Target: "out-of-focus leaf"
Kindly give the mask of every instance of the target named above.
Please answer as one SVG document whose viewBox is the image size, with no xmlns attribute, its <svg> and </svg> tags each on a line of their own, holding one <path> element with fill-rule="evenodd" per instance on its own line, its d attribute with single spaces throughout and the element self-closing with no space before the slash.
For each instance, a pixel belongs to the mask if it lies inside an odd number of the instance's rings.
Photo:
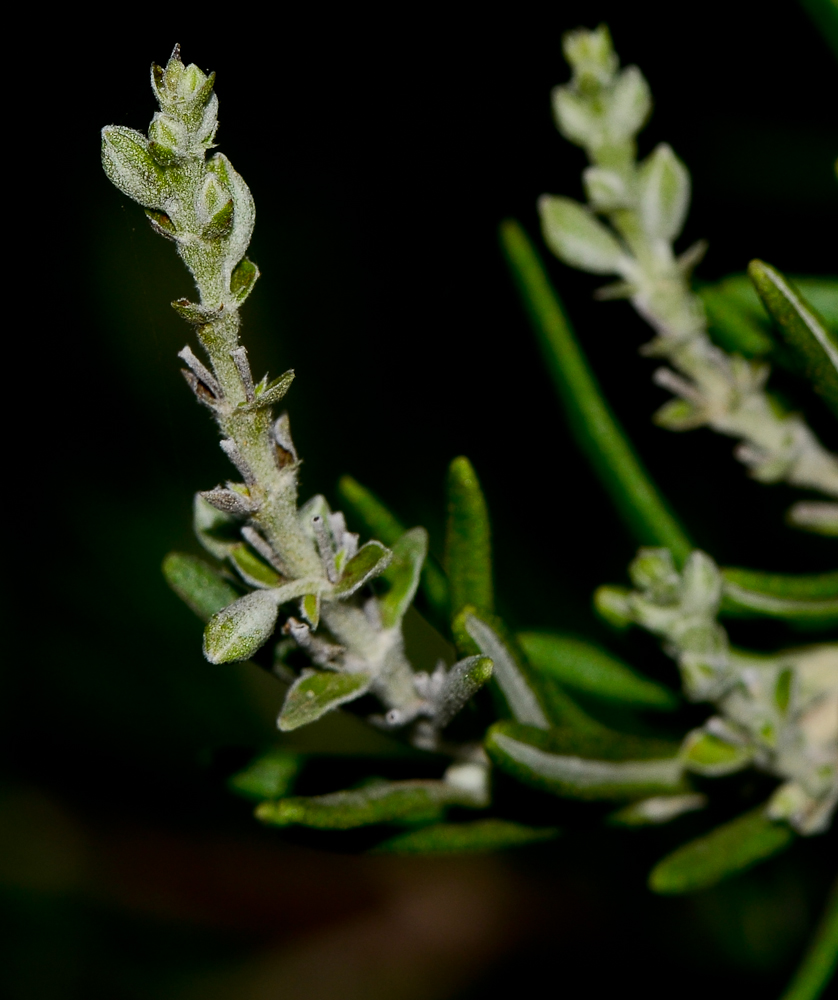
<svg viewBox="0 0 838 1000">
<path fill-rule="evenodd" d="M 764 807 L 759 807 L 713 830 L 709 833 L 680 847 L 657 864 L 650 874 L 649 885 L 654 892 L 667 895 L 688 893 L 712 886 L 728 877 L 764 861 L 790 845 L 796 835 L 784 822 L 774 822 L 766 816 Z"/>
<path fill-rule="evenodd" d="M 838 536 L 838 503 L 815 501 L 798 501 L 788 511 L 786 517 L 787 522 L 798 528 L 829 537 Z"/>
<path fill-rule="evenodd" d="M 520 657 L 516 656 L 512 645 L 493 616 L 481 615 L 472 606 L 466 606 L 454 621 L 453 628 L 461 652 L 470 652 L 469 645 L 492 660 L 494 680 L 513 718 L 519 722 L 545 729 L 549 728 L 549 721 L 536 684 L 529 675 Z"/>
<path fill-rule="evenodd" d="M 629 666 L 591 643 L 569 636 L 543 632 L 526 632 L 518 634 L 517 638 L 533 668 L 553 677 L 567 687 L 607 700 L 646 709 L 669 710 L 678 706 L 679 699 L 671 690 L 640 675 Z"/>
<path fill-rule="evenodd" d="M 389 564 L 393 553 L 381 543 L 373 540 L 366 543 L 359 550 L 347 563 L 339 581 L 334 588 L 334 594 L 338 597 L 347 597 L 354 593 L 370 580 L 382 573 Z"/>
<path fill-rule="evenodd" d="M 836 882 L 827 900 L 824 912 L 801 964 L 781 1000 L 817 1000 L 822 996 L 826 997 L 826 990 L 838 967 L 838 882 Z M 836 7 L 836 16 L 835 49 L 838 56 L 838 7 Z"/>
<path fill-rule="evenodd" d="M 639 171 L 639 198 L 640 214 L 644 231 L 653 239 L 673 240 L 680 232 L 686 216 L 690 198 L 690 178 L 686 167 L 667 144 L 661 144 L 641 163 Z"/>
<path fill-rule="evenodd" d="M 295 797 L 260 804 L 255 811 L 257 818 L 270 825 L 283 826 L 297 825 L 322 829 L 346 829 L 384 823 L 432 823 L 441 818 L 447 805 L 474 807 L 474 797 L 466 791 L 444 781 L 417 780 L 394 782 L 380 781 L 362 787 L 313 797 Z"/>
<path fill-rule="evenodd" d="M 204 632 L 204 655 L 211 662 L 217 664 L 237 661 L 246 659 L 259 649 L 270 637 L 273 632 L 278 614 L 278 604 L 271 591 L 257 590 L 242 597 L 214 615 L 209 621 Z"/>
<path fill-rule="evenodd" d="M 447 491 L 448 512 L 445 547 L 445 567 L 449 582 L 450 604 L 453 617 L 467 604 L 475 606 L 479 611 L 491 613 L 494 605 L 493 593 L 490 527 L 487 505 L 476 473 L 468 459 L 462 456 L 453 460 L 448 470 Z"/>
<path fill-rule="evenodd" d="M 838 571 L 813 575 L 801 575 L 773 574 L 738 568 L 722 568 L 724 597 L 720 612 L 730 617 L 772 617 L 800 625 L 829 627 L 838 623 Z"/>
<path fill-rule="evenodd" d="M 168 584 L 199 618 L 206 622 L 216 613 L 236 601 L 240 595 L 218 571 L 201 559 L 187 554 L 174 552 L 167 555 L 163 563 L 163 573 Z"/>
<path fill-rule="evenodd" d="M 707 797 L 702 794 L 693 794 L 657 796 L 633 803 L 620 809 L 608 817 L 608 821 L 611 825 L 629 827 L 658 825 L 669 822 L 686 813 L 704 808 L 707 804 Z"/>
<path fill-rule="evenodd" d="M 392 547 L 392 560 L 382 574 L 383 579 L 390 585 L 390 589 L 379 601 L 383 628 L 391 628 L 400 624 L 415 595 L 424 561 L 427 555 L 428 537 L 424 528 L 416 527 L 402 535 Z"/>
<path fill-rule="evenodd" d="M 749 265 L 748 272 L 763 303 L 779 328 L 790 349 L 798 356 L 815 389 L 838 416 L 838 339 L 809 305 L 798 291 L 779 271 L 762 261 L 754 260 Z"/>
<path fill-rule="evenodd" d="M 490 727 L 485 745 L 490 758 L 502 769 L 526 785 L 567 798 L 595 800 L 629 800 L 688 791 L 676 747 L 662 741 L 612 734 L 608 737 L 590 738 L 573 730 L 544 730 L 509 722 L 500 722 Z"/>
<path fill-rule="evenodd" d="M 551 250 L 565 263 L 572 267 L 598 274 L 618 274 L 625 255 L 619 242 L 609 229 L 599 221 L 587 207 L 567 197 L 545 195 L 540 198 L 538 205 L 544 240 Z"/>
<path fill-rule="evenodd" d="M 278 749 L 272 749 L 251 761 L 246 768 L 230 777 L 227 783 L 231 790 L 245 797 L 259 801 L 279 798 L 289 793 L 304 761 L 301 755 Z"/>
<path fill-rule="evenodd" d="M 698 729 L 689 734 L 684 743 L 682 750 L 682 758 L 687 769 L 693 772 L 708 776 L 717 777 L 737 772 L 748 766 L 753 758 L 753 752 L 750 747 L 732 744 L 705 730 Z"/>
<path fill-rule="evenodd" d="M 442 823 L 399 834 L 378 845 L 371 853 L 376 854 L 451 854 L 488 852 L 552 840 L 560 834 L 558 828 L 546 827 L 531 827 L 505 820 L 491 818 L 461 823 Z"/>
<path fill-rule="evenodd" d="M 369 688 L 373 677 L 365 673 L 342 673 L 305 671 L 288 690 L 277 724 L 280 731 L 290 731 L 311 723 L 336 708 L 363 695 Z"/>
</svg>

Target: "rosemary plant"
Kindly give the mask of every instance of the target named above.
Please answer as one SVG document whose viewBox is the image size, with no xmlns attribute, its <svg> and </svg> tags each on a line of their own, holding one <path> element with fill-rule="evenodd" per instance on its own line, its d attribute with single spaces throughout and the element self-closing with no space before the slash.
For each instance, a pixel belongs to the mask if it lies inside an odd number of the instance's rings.
<svg viewBox="0 0 838 1000">
<path fill-rule="evenodd" d="M 494 610 L 489 512 L 476 472 L 464 456 L 450 464 L 444 567 L 430 560 L 425 528 L 407 529 L 365 486 L 345 476 L 338 488 L 348 514 L 372 536 L 363 542 L 321 495 L 298 504 L 298 458 L 287 413 L 274 413 L 293 383 L 294 372 L 256 381 L 239 336 L 239 311 L 260 275 L 246 255 L 254 223 L 253 198 L 227 158 L 214 150 L 218 108 L 213 76 L 183 62 L 176 47 L 166 67 L 152 67 L 152 87 L 159 106 L 146 135 L 117 125 L 103 129 L 103 164 L 115 187 L 144 207 L 153 230 L 173 242 L 196 283 L 196 302 L 180 298 L 172 305 L 193 330 L 203 355 L 183 347 L 184 378 L 216 422 L 235 477 L 195 496 L 196 536 L 214 562 L 174 552 L 163 563 L 169 585 L 204 619 L 204 654 L 213 664 L 255 660 L 286 686 L 276 721 L 281 732 L 293 731 L 339 709 L 354 712 L 424 756 L 425 776 L 404 781 L 373 778 L 321 795 L 293 794 L 306 759 L 281 749 L 259 757 L 230 781 L 236 791 L 257 801 L 256 816 L 266 824 L 338 830 L 370 827 L 374 851 L 399 853 L 498 848 L 554 838 L 557 827 L 528 825 L 493 797 L 492 772 L 548 796 L 609 803 L 608 822 L 620 826 L 658 825 L 706 807 L 714 778 L 756 767 L 776 780 L 769 801 L 669 854 L 651 872 L 650 889 L 670 895 L 709 886 L 776 853 L 797 838 L 826 832 L 838 805 L 838 644 L 828 636 L 838 623 L 838 572 L 800 576 L 721 567 L 693 542 L 649 476 L 602 395 L 532 243 L 514 221 L 502 226 L 502 245 L 578 441 L 642 548 L 629 569 L 632 587 L 602 586 L 594 599 L 603 620 L 619 630 L 635 624 L 660 637 L 678 669 L 685 698 L 712 706 L 708 719 L 676 740 L 621 730 L 596 705 L 618 705 L 623 712 L 672 712 L 680 698 L 594 643 L 546 630 L 513 634 Z M 668 361 L 653 377 L 676 395 L 654 417 L 663 428 L 680 431 L 702 426 L 738 439 L 736 454 L 756 479 L 816 490 L 827 499 L 794 504 L 790 523 L 828 535 L 838 533 L 838 459 L 821 444 L 801 415 L 784 412 L 766 389 L 769 355 L 804 372 L 838 416 L 838 280 L 792 282 L 764 262 L 751 262 L 749 276 L 693 289 L 690 276 L 706 247 L 674 251 L 691 198 L 689 171 L 666 144 L 638 163 L 635 139 L 652 109 L 648 85 L 637 67 L 620 68 L 606 27 L 568 33 L 563 47 L 574 76 L 553 94 L 557 127 L 591 159 L 583 177 L 588 204 L 548 195 L 539 202 L 545 243 L 566 265 L 618 277 L 598 297 L 628 299 L 656 334 L 643 353 Z M 766 654 L 735 648 L 719 620 L 723 616 L 767 619 L 828 631 L 822 641 Z M 424 612 L 458 651 L 431 672 L 418 671 L 406 655 L 402 623 L 421 587 Z M 819 995 L 837 955 L 835 902 L 821 934 L 794 1000 Z"/>
</svg>

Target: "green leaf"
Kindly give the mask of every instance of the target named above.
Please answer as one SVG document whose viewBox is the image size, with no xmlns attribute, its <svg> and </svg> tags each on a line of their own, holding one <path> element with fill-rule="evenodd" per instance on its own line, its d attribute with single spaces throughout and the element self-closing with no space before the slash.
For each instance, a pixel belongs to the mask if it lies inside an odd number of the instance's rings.
<svg viewBox="0 0 838 1000">
<path fill-rule="evenodd" d="M 559 829 L 550 827 L 531 827 L 505 820 L 491 818 L 461 823 L 442 823 L 399 834 L 378 845 L 369 853 L 376 854 L 451 854 L 489 852 L 551 840 L 559 835 Z"/>
<path fill-rule="evenodd" d="M 802 5 L 814 22 L 824 39 L 831 48 L 834 56 L 838 59 L 838 2 L 834 0 L 801 0 Z M 791 1000 L 791 997 L 784 997 L 783 1000 Z M 811 994 L 813 1000 L 817 994 Z"/>
<path fill-rule="evenodd" d="M 102 161 L 105 172 L 113 184 L 126 195 L 148 209 L 164 210 L 168 187 L 165 174 L 150 153 L 146 137 L 134 130 L 121 126 L 107 126 L 102 131 Z"/>
<path fill-rule="evenodd" d="M 789 846 L 796 836 L 791 828 L 783 822 L 774 822 L 765 815 L 764 807 L 759 807 L 713 830 L 706 835 L 684 845 L 660 861 L 650 873 L 649 887 L 657 893 L 670 895 L 687 893 L 710 887 L 730 876 L 756 865 Z"/>
<path fill-rule="evenodd" d="M 487 506 L 475 471 L 467 458 L 461 456 L 453 460 L 449 468 L 447 483 L 447 501 L 448 511 L 445 550 L 445 568 L 449 580 L 451 611 L 453 617 L 467 604 L 472 605 L 480 611 L 492 613 L 494 604 L 493 595 L 490 526 Z"/>
<path fill-rule="evenodd" d="M 334 709 L 365 694 L 369 689 L 372 679 L 371 675 L 364 673 L 337 673 L 306 670 L 290 687 L 277 722 L 278 728 L 284 732 L 291 731 L 313 722 Z"/>
<path fill-rule="evenodd" d="M 616 238 L 593 214 L 588 208 L 570 198 L 544 195 L 540 198 L 538 204 L 543 236 L 546 244 L 566 265 L 599 274 L 618 274 L 625 259 L 624 251 Z"/>
<path fill-rule="evenodd" d="M 446 674 L 440 691 L 435 700 L 438 707 L 435 717 L 435 725 L 440 730 L 446 727 L 473 696 L 491 677 L 493 672 L 493 661 L 488 657 L 478 655 L 463 659 L 454 664 Z"/>
<path fill-rule="evenodd" d="M 714 342 L 728 352 L 740 354 L 747 358 L 761 357 L 771 354 L 775 347 L 770 325 L 751 284 L 745 277 L 736 276 L 714 285 L 701 286 L 697 291 L 703 303 L 708 320 L 710 336 Z"/>
<path fill-rule="evenodd" d="M 259 649 L 270 637 L 273 632 L 278 614 L 278 604 L 273 591 L 257 590 L 242 597 L 214 615 L 209 621 L 204 632 L 204 655 L 212 663 L 217 664 L 237 661 L 246 659 Z"/>
<path fill-rule="evenodd" d="M 641 163 L 638 174 L 640 214 L 644 231 L 650 238 L 671 241 L 680 233 L 687 213 L 690 197 L 690 180 L 688 170 L 667 144 L 661 144 Z"/>
<path fill-rule="evenodd" d="M 682 757 L 685 767 L 690 771 L 707 776 L 718 777 L 737 772 L 748 766 L 754 757 L 751 747 L 734 745 L 705 730 L 698 729 L 689 734 L 685 740 L 682 751 Z"/>
<path fill-rule="evenodd" d="M 289 370 L 271 381 L 261 392 L 257 386 L 255 401 L 248 403 L 240 403 L 236 409 L 249 412 L 270 407 L 282 400 L 294 379 L 295 375 L 294 370 Z"/>
<path fill-rule="evenodd" d="M 243 543 L 237 543 L 231 547 L 228 554 L 230 560 L 244 581 L 251 586 L 259 588 L 274 588 L 280 585 L 282 578 L 273 568 L 259 558 Z"/>
<path fill-rule="evenodd" d="M 764 305 L 777 324 L 788 345 L 800 359 L 817 392 L 822 396 L 838 416 L 838 338 L 828 330 L 825 324 L 799 293 L 781 273 L 763 261 L 755 260 L 749 264 L 748 272 Z"/>
<path fill-rule="evenodd" d="M 251 761 L 246 768 L 230 777 L 227 782 L 229 789 L 245 797 L 259 801 L 279 798 L 288 794 L 302 766 L 303 758 L 298 754 L 278 749 L 272 749 Z"/>
<path fill-rule="evenodd" d="M 578 447 L 587 457 L 618 512 L 640 544 L 665 546 L 671 550 L 679 564 L 685 560 L 693 546 L 635 453 L 627 437 L 612 413 L 589 366 L 538 255 L 522 228 L 514 221 L 508 220 L 501 225 L 501 242 L 514 279 L 543 352 L 546 362 Z"/>
<path fill-rule="evenodd" d="M 512 722 L 498 722 L 489 729 L 485 745 L 490 758 L 502 769 L 523 783 L 540 790 L 568 798 L 586 800 L 629 800 L 688 791 L 683 776 L 683 769 L 675 747 L 663 741 L 643 739 L 614 733 L 594 736 L 567 729 L 546 731 Z"/>
<path fill-rule="evenodd" d="M 708 804 L 706 795 L 691 793 L 693 794 L 658 796 L 641 800 L 624 807 L 609 816 L 607 821 L 610 825 L 626 827 L 639 827 L 667 823 L 684 814 L 704 808 Z"/>
<path fill-rule="evenodd" d="M 593 644 L 568 636 L 542 632 L 523 632 L 517 636 L 530 664 L 537 670 L 553 677 L 567 687 L 607 700 L 646 709 L 671 710 L 678 706 L 680 700 L 670 689 L 645 678 L 629 666 Z"/>
<path fill-rule="evenodd" d="M 314 797 L 294 797 L 260 804 L 255 811 L 256 817 L 269 825 L 282 826 L 297 825 L 321 829 L 347 829 L 383 823 L 431 823 L 440 819 L 447 805 L 474 806 L 473 797 L 463 790 L 442 781 L 417 780 L 394 782 L 375 782 L 358 789 L 352 789 Z"/>
<path fill-rule="evenodd" d="M 838 571 L 813 575 L 774 574 L 739 568 L 723 568 L 722 572 L 724 596 L 720 614 L 730 617 L 767 617 L 780 619 L 793 624 L 826 627 L 838 624 Z"/>
<path fill-rule="evenodd" d="M 455 636 L 464 632 L 478 650 L 493 662 L 493 678 L 503 697 L 514 719 L 519 722 L 545 729 L 550 726 L 537 686 L 529 677 L 519 657 L 515 656 L 511 643 L 501 636 L 497 620 L 492 618 L 492 624 L 467 605 L 454 622 Z M 467 651 L 461 639 L 458 644 L 462 652 Z"/>
<path fill-rule="evenodd" d="M 824 994 L 838 967 L 838 881 L 833 887 L 827 900 L 824 911 L 814 936 L 799 967 L 781 1000 L 816 1000 Z M 835 50 L 838 55 L 838 6 L 835 17 Z"/>
<path fill-rule="evenodd" d="M 382 574 L 382 578 L 389 584 L 390 588 L 386 594 L 378 600 L 383 627 L 387 629 L 399 626 L 414 597 L 418 585 L 423 564 L 427 554 L 428 536 L 424 528 L 416 527 L 402 535 L 392 547 L 392 560 Z"/>
<path fill-rule="evenodd" d="M 372 492 L 349 476 L 344 476 L 339 480 L 337 489 L 343 503 L 361 523 L 370 535 L 378 539 L 388 546 L 394 545 L 406 530 L 401 523 Z M 448 583 L 438 564 L 429 555 L 425 561 L 421 576 L 421 583 L 424 595 L 430 606 L 436 613 L 447 620 L 448 616 Z"/>
<path fill-rule="evenodd" d="M 178 552 L 172 552 L 165 557 L 162 567 L 165 579 L 174 592 L 182 599 L 199 618 L 206 622 L 216 613 L 236 601 L 240 595 L 222 575 L 219 571 L 199 558 Z"/>
<path fill-rule="evenodd" d="M 333 592 L 336 597 L 347 597 L 354 593 L 367 582 L 382 573 L 390 563 L 392 556 L 392 551 L 379 542 L 374 540 L 366 543 L 345 566 L 342 576 L 335 586 Z"/>
<path fill-rule="evenodd" d="M 311 626 L 314 630 L 318 627 L 320 618 L 321 601 L 319 593 L 317 594 L 307 594 L 302 597 L 301 602 L 301 614 Z"/>
<path fill-rule="evenodd" d="M 256 281 L 260 275 L 258 267 L 246 257 L 243 257 L 233 270 L 230 279 L 230 290 L 239 305 L 243 303 L 252 291 Z"/>
</svg>

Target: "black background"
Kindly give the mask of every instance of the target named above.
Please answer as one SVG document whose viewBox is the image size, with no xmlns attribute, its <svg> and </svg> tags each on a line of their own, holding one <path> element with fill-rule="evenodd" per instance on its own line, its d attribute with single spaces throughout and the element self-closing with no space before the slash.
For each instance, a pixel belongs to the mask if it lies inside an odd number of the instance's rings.
<svg viewBox="0 0 838 1000">
<path fill-rule="evenodd" d="M 145 129 L 154 109 L 146 74 L 179 40 L 186 60 L 218 71 L 221 147 L 254 191 L 258 220 L 250 254 L 264 273 L 244 311 L 244 335 L 257 373 L 297 369 L 288 404 L 303 464 L 302 493 L 333 493 L 338 476 L 347 471 L 377 491 L 410 524 L 425 523 L 440 550 L 446 464 L 459 453 L 471 457 L 484 484 L 494 523 L 498 601 L 511 623 L 604 636 L 589 608 L 597 584 L 622 581 L 634 547 L 569 438 L 498 249 L 497 223 L 514 215 L 537 237 L 535 200 L 543 191 L 581 196 L 582 153 L 559 138 L 550 118 L 549 90 L 569 77 L 559 49 L 562 30 L 607 21 L 623 63 L 638 63 L 651 84 L 656 110 L 639 143 L 642 155 L 666 140 L 691 168 L 694 202 L 679 249 L 704 236 L 711 245 L 700 278 L 740 272 L 755 255 L 792 274 L 835 272 L 835 98 L 838 64 L 801 9 L 790 2 L 763 8 L 715 0 L 701 5 L 585 3 L 519 4 L 501 13 L 466 7 L 221 10 L 208 14 L 60 18 L 43 25 L 10 54 L 9 235 L 6 386 L 20 397 L 8 406 L 9 655 L 3 678 L 4 836 L 11 845 L 2 898 L 11 946 L 5 968 L 14 997 L 187 997 L 192 983 L 214 984 L 206 996 L 264 996 L 241 985 L 266 954 L 292 954 L 304 938 L 315 966 L 334 967 L 344 996 L 468 996 L 516 988 L 585 989 L 596 997 L 641 980 L 650 996 L 778 992 L 816 913 L 834 866 L 834 836 L 798 845 L 787 857 L 720 890 L 686 901 L 654 901 L 642 887 L 650 863 L 707 821 L 648 835 L 589 834 L 515 860 L 403 867 L 285 848 L 222 788 L 227 759 L 271 743 L 278 696 L 267 680 L 201 660 L 198 625 L 165 589 L 158 566 L 169 548 L 196 549 L 188 528 L 191 495 L 228 475 L 213 429 L 182 383 L 175 354 L 191 335 L 167 305 L 191 287 L 170 246 L 150 234 L 140 209 L 111 189 L 98 163 L 98 129 L 110 122 Z M 679 436 L 652 427 L 649 417 L 667 395 L 650 383 L 654 363 L 636 355 L 649 333 L 625 303 L 593 304 L 595 280 L 551 262 L 550 269 L 604 388 L 651 471 L 697 541 L 720 562 L 792 572 L 834 566 L 834 544 L 783 528 L 782 513 L 799 492 L 752 483 L 731 455 L 733 443 L 704 431 Z M 452 917 L 446 945 L 409 946 L 423 935 L 407 917 L 383 987 L 373 946 L 367 974 L 316 945 L 401 901 L 448 884 L 477 928 L 470 939 Z M 778 377 L 774 383 L 835 449 L 835 426 L 798 384 Z M 317 744 L 370 753 L 377 745 L 360 730 L 325 728 Z M 668 668 L 651 643 L 634 637 L 621 650 L 662 678 Z M 299 985 L 280 960 L 282 996 L 332 996 L 331 986 Z M 462 954 L 475 956 L 440 985 L 426 984 L 417 969 L 457 969 Z M 771 645 L 784 637 L 766 632 L 742 638 Z M 480 933 L 480 909 L 499 915 Z M 208 872 L 229 872 L 222 892 Z M 429 902 L 429 922 L 448 926 Z"/>
</svg>

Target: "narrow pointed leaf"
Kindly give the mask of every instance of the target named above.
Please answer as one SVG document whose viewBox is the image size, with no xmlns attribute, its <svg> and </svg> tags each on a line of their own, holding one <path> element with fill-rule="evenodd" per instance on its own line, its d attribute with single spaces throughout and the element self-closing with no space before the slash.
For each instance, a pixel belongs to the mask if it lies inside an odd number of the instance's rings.
<svg viewBox="0 0 838 1000">
<path fill-rule="evenodd" d="M 467 604 L 475 606 L 479 611 L 491 613 L 494 603 L 493 596 L 491 542 L 488 510 L 477 475 L 468 459 L 461 456 L 453 460 L 449 468 L 447 483 L 447 499 L 448 511 L 445 550 L 445 567 L 449 582 L 451 611 L 454 616 Z"/>
<path fill-rule="evenodd" d="M 214 568 L 199 558 L 182 553 L 172 552 L 163 561 L 163 573 L 168 584 L 199 618 L 206 622 L 216 613 L 236 601 L 240 595 L 226 579 Z"/>
<path fill-rule="evenodd" d="M 265 802 L 258 806 L 255 813 L 258 819 L 270 825 L 283 826 L 297 825 L 322 829 L 346 829 L 384 823 L 430 823 L 440 819 L 447 805 L 474 807 L 473 799 L 465 792 L 443 781 L 418 781 L 378 782 L 364 787 L 313 797 L 297 797 L 284 799 L 277 802 Z"/>
<path fill-rule="evenodd" d="M 551 827 L 532 827 L 501 819 L 484 819 L 469 822 L 457 823 L 442 823 L 403 833 L 384 841 L 370 852 L 374 854 L 453 854 L 491 852 L 551 840 L 559 836 L 559 829 Z"/>
<path fill-rule="evenodd" d="M 237 661 L 246 659 L 259 649 L 270 637 L 273 632 L 278 614 L 277 602 L 271 591 L 257 590 L 240 598 L 230 605 L 217 613 L 209 620 L 204 632 L 204 655 L 211 662 L 217 664 Z"/>
<path fill-rule="evenodd" d="M 269 383 L 261 392 L 257 392 L 254 402 L 239 404 L 238 409 L 248 412 L 269 407 L 282 400 L 294 379 L 295 375 L 294 370 L 289 370 Z"/>
<path fill-rule="evenodd" d="M 640 544 L 665 546 L 670 549 L 678 562 L 683 562 L 694 546 L 670 510 L 610 409 L 582 351 L 537 252 L 517 222 L 508 219 L 501 227 L 502 246 L 526 310 L 540 344 L 556 389 L 578 447 L 587 457 L 618 512 Z"/>
<path fill-rule="evenodd" d="M 289 689 L 277 723 L 279 730 L 287 732 L 311 723 L 338 707 L 359 697 L 368 691 L 373 678 L 367 673 L 339 673 L 306 671 Z"/>
<path fill-rule="evenodd" d="M 301 600 L 301 613 L 314 630 L 319 626 L 321 598 L 319 594 L 305 594 Z"/>
<path fill-rule="evenodd" d="M 586 738 L 573 730 L 552 730 L 548 732 L 516 723 L 500 722 L 490 728 L 485 745 L 490 758 L 502 769 L 526 785 L 563 797 L 584 800 L 628 800 L 687 791 L 683 776 L 683 768 L 674 747 L 667 743 L 614 734 L 606 738 Z"/>
<path fill-rule="evenodd" d="M 518 633 L 517 638 L 533 668 L 553 677 L 565 686 L 603 699 L 641 708 L 667 710 L 676 708 L 680 701 L 673 691 L 642 676 L 626 664 L 591 643 L 568 636 L 542 632 Z"/>
<path fill-rule="evenodd" d="M 303 758 L 298 754 L 277 749 L 273 749 L 251 761 L 246 768 L 230 777 L 227 783 L 230 789 L 244 797 L 259 801 L 278 798 L 288 795 L 303 763 Z"/>
<path fill-rule="evenodd" d="M 565 263 L 576 268 L 598 274 L 619 274 L 624 257 L 622 248 L 614 235 L 593 214 L 588 208 L 569 198 L 558 196 L 542 196 L 538 205 L 544 239 L 549 248 Z"/>
<path fill-rule="evenodd" d="M 778 271 L 762 261 L 755 260 L 749 265 L 748 272 L 764 305 L 778 326 L 789 347 L 800 359 L 817 392 L 821 395 L 838 416 L 838 339 L 788 280 Z"/>
<path fill-rule="evenodd" d="M 402 535 L 392 547 L 392 560 L 382 574 L 383 579 L 389 584 L 390 590 L 378 601 L 384 629 L 392 628 L 400 624 L 416 593 L 424 561 L 427 555 L 428 537 L 424 528 L 416 527 Z"/>
<path fill-rule="evenodd" d="M 707 888 L 776 854 L 790 845 L 796 836 L 787 824 L 770 820 L 765 814 L 764 807 L 759 807 L 695 840 L 684 845 L 660 861 L 650 873 L 649 888 L 660 894 L 683 894 Z"/>
<path fill-rule="evenodd" d="M 242 542 L 232 547 L 229 553 L 229 558 L 244 581 L 253 587 L 262 588 L 276 588 L 282 583 L 282 577 L 271 567 L 257 556 Z"/>
<path fill-rule="evenodd" d="M 738 568 L 722 568 L 724 598 L 720 614 L 732 617 L 772 617 L 800 625 L 829 627 L 838 623 L 838 572 L 810 575 L 772 574 Z"/>
<path fill-rule="evenodd" d="M 781 1000 L 817 1000 L 822 996 L 826 997 L 826 990 L 838 969 L 838 882 L 836 882 L 827 900 L 824 912 L 813 938 L 799 967 Z M 838 8 L 836 8 L 835 19 L 835 49 L 838 56 Z"/>
<path fill-rule="evenodd" d="M 335 586 L 333 593 L 338 597 L 348 597 L 370 580 L 379 575 L 386 569 L 392 559 L 392 551 L 377 541 L 371 541 L 366 543 L 346 565 L 341 578 Z"/>
<path fill-rule="evenodd" d="M 471 609 L 467 607 L 455 623 L 455 633 L 462 628 L 481 653 L 493 662 L 493 676 L 514 719 L 519 722 L 545 729 L 549 728 L 549 721 L 537 687 L 527 673 L 523 665 L 515 655 L 509 643 L 504 641 L 497 629 Z"/>
<path fill-rule="evenodd" d="M 451 667 L 446 676 L 443 687 L 438 699 L 439 706 L 434 722 L 440 730 L 448 725 L 479 689 L 491 678 L 493 671 L 493 661 L 488 657 L 479 655 L 460 660 Z"/>
</svg>

